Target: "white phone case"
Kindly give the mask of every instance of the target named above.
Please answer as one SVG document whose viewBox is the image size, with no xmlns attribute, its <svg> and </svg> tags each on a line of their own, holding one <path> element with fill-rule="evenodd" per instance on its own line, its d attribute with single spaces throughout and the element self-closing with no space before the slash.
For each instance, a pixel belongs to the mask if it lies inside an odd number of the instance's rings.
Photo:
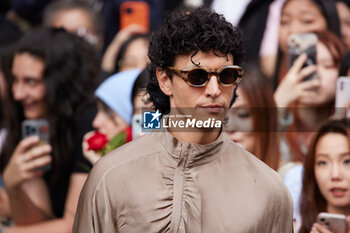
<svg viewBox="0 0 350 233">
<path fill-rule="evenodd" d="M 332 232 L 335 233 L 346 233 L 347 231 L 347 225 L 346 216 L 339 214 L 335 214 L 327 213 L 321 212 L 323 213 L 319 213 L 317 217 L 317 222 L 322 225 L 326 227 Z"/>
<path fill-rule="evenodd" d="M 337 81 L 336 94 L 335 103 L 335 107 L 339 110 L 340 110 L 347 106 L 346 105 L 350 103 L 350 77 L 340 76 Z M 345 115 L 349 118 L 350 116 L 350 107 Z"/>
</svg>

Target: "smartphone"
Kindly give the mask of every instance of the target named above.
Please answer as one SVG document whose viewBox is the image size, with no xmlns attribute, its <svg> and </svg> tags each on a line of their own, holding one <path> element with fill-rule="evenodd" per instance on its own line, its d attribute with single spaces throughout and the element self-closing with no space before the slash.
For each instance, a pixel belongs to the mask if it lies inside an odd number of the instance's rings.
<svg viewBox="0 0 350 233">
<path fill-rule="evenodd" d="M 336 90 L 335 107 L 343 109 L 342 108 L 346 107 L 346 105 L 350 103 L 350 77 L 349 77 L 342 76 L 337 79 Z M 349 108 L 346 114 L 346 117 L 350 118 L 350 108 Z"/>
<path fill-rule="evenodd" d="M 307 33 L 303 34 L 293 34 L 288 37 L 288 64 L 290 68 L 294 63 L 294 62 L 301 54 L 306 53 L 307 55 L 307 59 L 302 68 L 306 67 L 310 65 L 316 65 L 317 62 L 316 49 L 317 44 L 318 40 L 316 34 L 312 33 Z M 315 72 L 308 76 L 303 79 L 303 81 L 305 81 L 317 78 L 317 73 Z"/>
<path fill-rule="evenodd" d="M 132 139 L 134 140 L 139 137 L 139 136 L 142 131 L 142 114 L 134 114 L 132 118 L 131 124 L 132 130 Z"/>
<path fill-rule="evenodd" d="M 146 2 L 132 1 L 126 1 L 121 4 L 120 9 L 120 29 L 124 29 L 130 25 L 135 24 L 139 25 L 144 28 L 148 33 L 149 29 L 150 13 L 149 4 Z"/>
<path fill-rule="evenodd" d="M 25 138 L 31 136 L 38 135 L 40 139 L 39 145 L 45 144 L 49 144 L 49 125 L 47 120 L 43 119 L 32 119 L 30 120 L 24 120 L 21 125 L 22 129 L 22 138 Z M 38 169 L 45 171 L 50 170 L 51 168 L 51 164 L 48 164 Z"/>
<path fill-rule="evenodd" d="M 317 223 L 318 223 L 324 226 L 332 232 L 335 233 L 346 233 L 347 231 L 347 224 L 346 217 L 345 215 L 337 214 L 326 213 L 322 212 L 323 213 L 319 213 L 317 217 Z"/>
</svg>

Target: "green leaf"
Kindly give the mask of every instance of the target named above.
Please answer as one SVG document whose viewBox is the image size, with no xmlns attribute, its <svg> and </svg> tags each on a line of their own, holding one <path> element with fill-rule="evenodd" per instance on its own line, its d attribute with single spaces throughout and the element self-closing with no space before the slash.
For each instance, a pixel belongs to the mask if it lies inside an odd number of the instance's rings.
<svg viewBox="0 0 350 233">
<path fill-rule="evenodd" d="M 121 132 L 111 139 L 101 151 L 102 154 L 104 155 L 120 146 L 126 143 L 126 132 Z"/>
</svg>

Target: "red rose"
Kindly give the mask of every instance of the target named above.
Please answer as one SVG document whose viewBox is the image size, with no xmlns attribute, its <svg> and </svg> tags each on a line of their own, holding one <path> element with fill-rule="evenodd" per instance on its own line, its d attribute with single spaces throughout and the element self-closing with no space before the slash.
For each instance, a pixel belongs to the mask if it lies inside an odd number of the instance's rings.
<svg viewBox="0 0 350 233">
<path fill-rule="evenodd" d="M 106 135 L 99 132 L 95 132 L 87 141 L 88 145 L 89 145 L 88 150 L 100 150 L 104 148 L 104 147 L 108 142 L 107 136 Z"/>
</svg>

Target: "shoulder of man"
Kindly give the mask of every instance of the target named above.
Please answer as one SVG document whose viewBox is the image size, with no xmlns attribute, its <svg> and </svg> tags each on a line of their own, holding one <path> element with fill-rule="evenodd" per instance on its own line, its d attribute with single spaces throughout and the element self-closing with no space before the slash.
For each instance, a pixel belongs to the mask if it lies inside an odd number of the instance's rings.
<svg viewBox="0 0 350 233">
<path fill-rule="evenodd" d="M 92 175 L 100 177 L 114 169 L 125 166 L 141 157 L 151 155 L 155 153 L 159 150 L 159 145 L 157 148 L 157 143 L 158 137 L 157 133 L 149 133 L 141 137 L 136 140 L 130 142 L 112 151 L 101 158 L 94 166 L 91 172 L 91 176 Z"/>
<path fill-rule="evenodd" d="M 238 167 L 248 173 L 249 177 L 253 178 L 256 177 L 258 181 L 264 183 L 264 187 L 266 187 L 266 191 L 273 193 L 278 189 L 280 194 L 281 192 L 285 195 L 289 195 L 287 188 L 285 186 L 281 176 L 275 171 L 255 156 L 249 152 L 245 150 L 233 142 L 230 142 L 227 149 L 228 151 L 228 156 L 230 156 L 233 162 L 237 164 L 237 168 Z"/>
</svg>

